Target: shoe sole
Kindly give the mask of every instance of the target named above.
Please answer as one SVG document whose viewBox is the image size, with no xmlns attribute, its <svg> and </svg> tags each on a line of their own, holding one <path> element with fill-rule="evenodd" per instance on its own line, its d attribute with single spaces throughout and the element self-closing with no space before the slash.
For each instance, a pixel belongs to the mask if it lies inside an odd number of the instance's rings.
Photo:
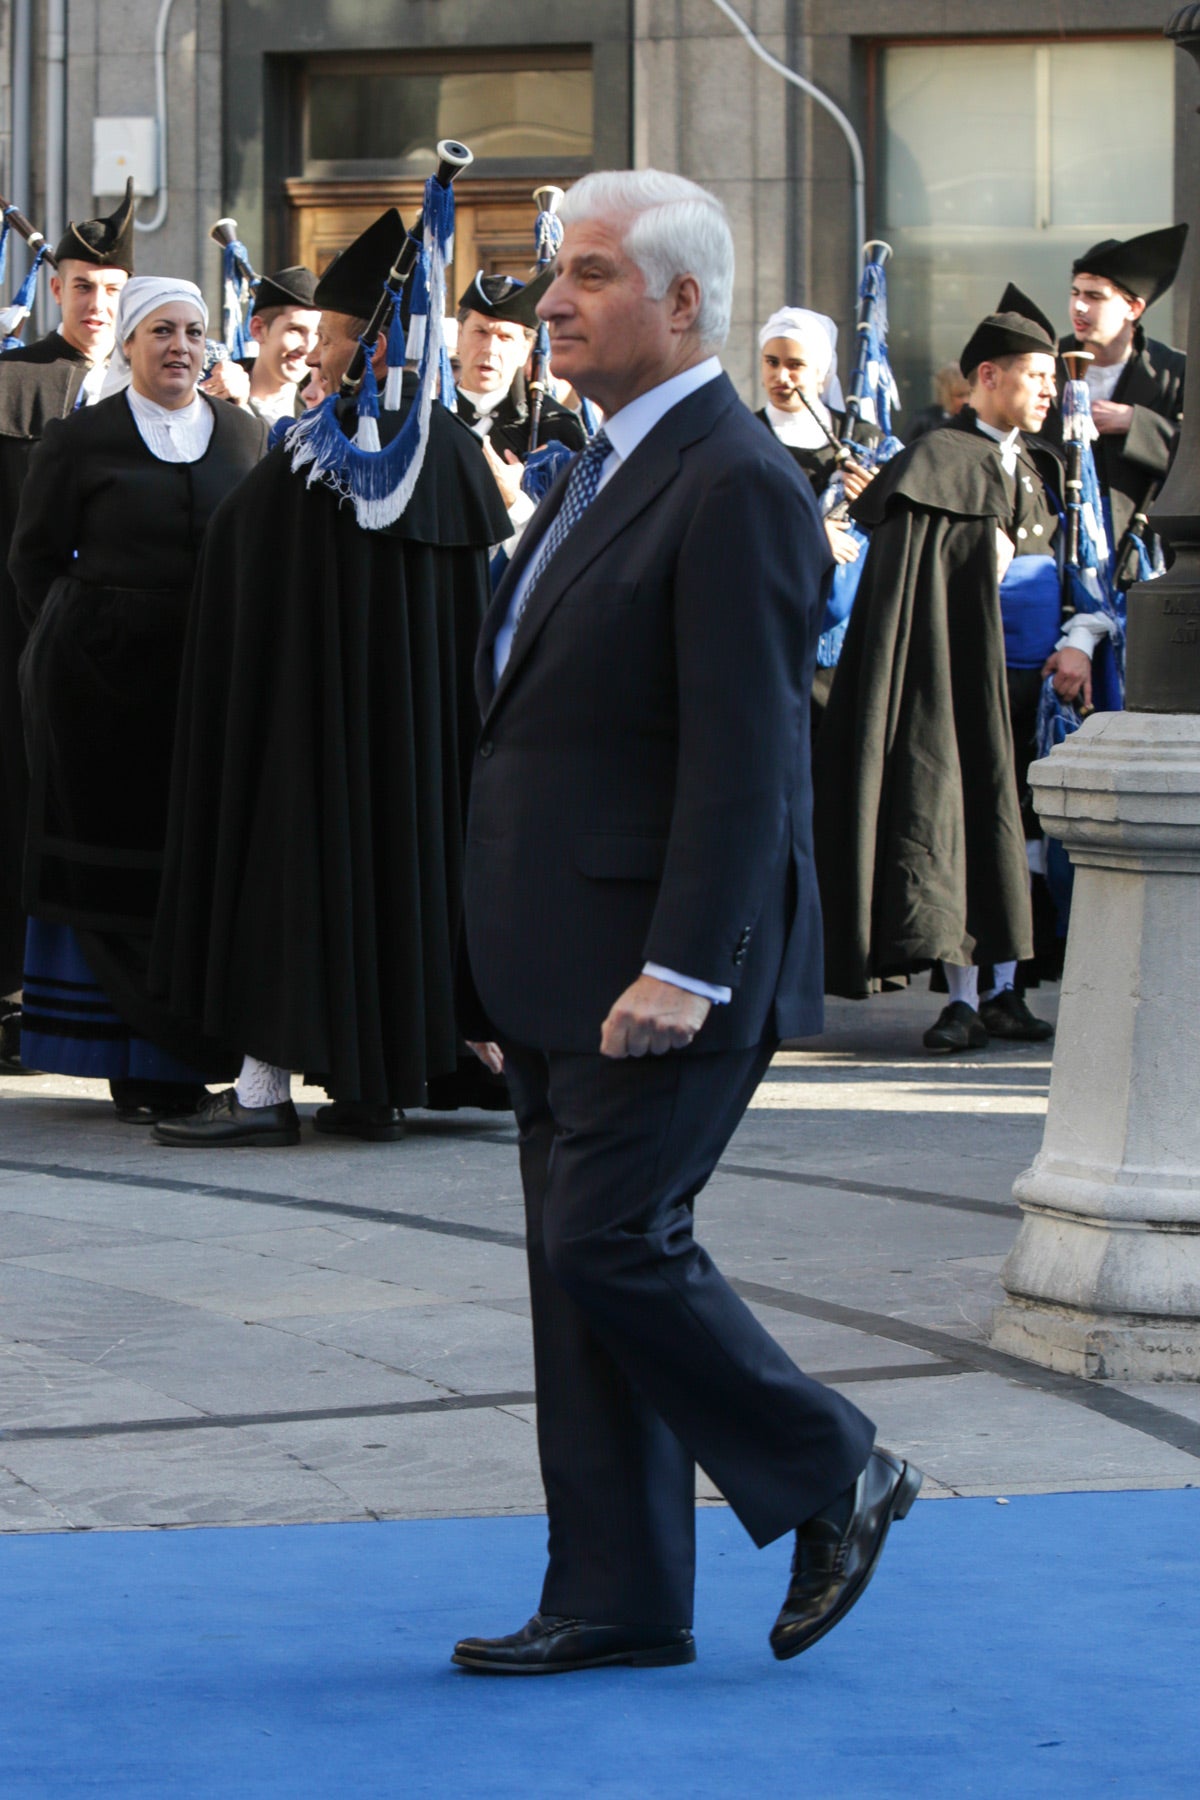
<svg viewBox="0 0 1200 1800">
<path fill-rule="evenodd" d="M 933 1055 L 946 1055 L 987 1048 L 991 1038 L 985 1036 L 981 1039 L 960 1044 L 931 1044 L 923 1040 L 923 1047 L 926 1053 Z"/>
<path fill-rule="evenodd" d="M 258 1147 L 293 1147 L 299 1145 L 301 1138 L 298 1130 L 293 1132 L 281 1131 L 257 1134 L 251 1137 L 222 1138 L 218 1139 L 182 1138 L 160 1135 L 158 1125 L 153 1128 L 154 1141 L 163 1147 L 201 1149 L 253 1148 Z"/>
<path fill-rule="evenodd" d="M 892 1503 L 885 1516 L 873 1554 L 856 1586 L 844 1594 L 839 1604 L 813 1632 L 796 1643 L 776 1643 L 772 1637 L 771 1648 L 777 1660 L 789 1660 L 817 1643 L 842 1620 L 862 1596 L 876 1569 L 892 1523 L 907 1517 L 923 1483 L 923 1473 L 905 1461 L 893 1495 Z"/>
<path fill-rule="evenodd" d="M 365 1142 L 380 1143 L 400 1142 L 407 1136 L 406 1127 L 386 1127 L 357 1129 L 353 1130 L 321 1123 L 313 1119 L 314 1130 L 323 1135 L 352 1139 Z"/>
<path fill-rule="evenodd" d="M 662 1667 L 685 1665 L 696 1662 L 696 1648 L 694 1643 L 685 1647 L 668 1647 L 618 1653 L 573 1661 L 527 1666 L 500 1663 L 480 1658 L 473 1658 L 453 1653 L 451 1659 L 453 1664 L 471 1673 L 512 1676 L 537 1676 L 569 1673 L 607 1666 Z"/>
</svg>

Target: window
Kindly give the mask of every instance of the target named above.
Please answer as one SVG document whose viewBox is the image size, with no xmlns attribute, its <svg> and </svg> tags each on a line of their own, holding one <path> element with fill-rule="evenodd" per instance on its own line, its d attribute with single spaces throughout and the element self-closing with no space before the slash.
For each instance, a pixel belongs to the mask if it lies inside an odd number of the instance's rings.
<svg viewBox="0 0 1200 1800">
<path fill-rule="evenodd" d="M 590 56 L 576 51 L 527 51 L 469 55 L 312 59 L 305 75 L 305 172 L 310 176 L 426 176 L 435 168 L 435 146 L 442 137 L 461 140 L 473 150 L 482 172 L 540 174 L 549 162 L 564 173 L 581 173 L 591 167 L 593 148 L 593 94 Z"/>
<path fill-rule="evenodd" d="M 878 233 L 894 246 L 889 273 L 890 350 L 905 408 L 897 424 L 928 402 L 934 369 L 957 357 L 975 322 L 994 307 L 1008 279 L 1029 293 L 1065 333 L 1071 261 L 1104 236 L 1121 238 L 1173 222 L 1174 49 L 1169 42 L 1128 38 L 1107 41 L 898 45 L 880 49 L 877 148 Z"/>
</svg>

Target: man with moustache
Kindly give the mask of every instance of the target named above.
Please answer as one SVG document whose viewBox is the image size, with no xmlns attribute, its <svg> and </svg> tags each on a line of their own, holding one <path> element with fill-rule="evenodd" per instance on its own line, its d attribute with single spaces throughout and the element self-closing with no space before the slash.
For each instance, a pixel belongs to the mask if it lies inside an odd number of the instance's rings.
<svg viewBox="0 0 1200 1800">
<path fill-rule="evenodd" d="M 1061 633 L 1063 596 L 1052 545 L 1058 526 L 1059 460 L 1036 440 L 1055 396 L 1054 330 L 1032 302 L 1010 284 L 997 310 L 978 325 L 959 359 L 971 396 L 959 415 L 888 463 L 851 510 L 872 537 L 816 754 L 816 844 L 826 936 L 826 990 L 854 998 L 942 961 L 951 1000 L 923 1039 L 927 1051 L 945 1053 L 986 1047 L 991 1036 L 1037 1041 L 1052 1035 L 1015 990 L 1015 964 L 1031 954 L 1031 914 L 1021 799 L 1043 669 Z M 993 966 L 992 987 L 980 999 L 979 966 Z"/>
<path fill-rule="evenodd" d="M 121 203 L 111 215 L 71 223 L 54 251 L 56 266 L 49 285 L 61 314 L 60 323 L 38 341 L 0 355 L 0 1073 L 19 1073 L 20 990 L 26 925 L 20 902 L 21 869 L 28 798 L 28 775 L 16 670 L 26 637 L 7 563 L 29 459 L 48 422 L 98 401 L 114 342 L 114 324 L 121 291 L 134 270 L 134 198 L 131 180 Z"/>
<path fill-rule="evenodd" d="M 466 858 L 466 951 L 459 1017 L 487 1060 L 506 1069 L 520 1131 L 542 1470 L 549 1517 L 549 1562 L 537 1613 L 508 1636 L 461 1639 L 452 1660 L 476 1674 L 549 1675 L 616 1663 L 653 1666 L 693 1661 L 694 1465 L 705 1467 L 759 1546 L 795 1531 L 793 1576 L 769 1641 L 781 1660 L 805 1650 L 842 1619 L 866 1588 L 892 1520 L 907 1513 L 922 1479 L 910 1465 L 873 1446 L 873 1425 L 848 1401 L 800 1373 L 720 1274 L 693 1236 L 693 1206 L 783 1037 L 820 1029 L 819 913 L 811 863 L 808 702 L 829 553 L 809 483 L 740 400 L 716 357 L 729 329 L 733 241 L 720 203 L 683 177 L 647 170 L 587 175 L 567 195 L 554 278 L 540 302 L 558 372 L 606 414 L 606 425 L 560 475 L 523 537 L 486 618 L 475 671 L 483 728 L 474 760 Z"/>
</svg>

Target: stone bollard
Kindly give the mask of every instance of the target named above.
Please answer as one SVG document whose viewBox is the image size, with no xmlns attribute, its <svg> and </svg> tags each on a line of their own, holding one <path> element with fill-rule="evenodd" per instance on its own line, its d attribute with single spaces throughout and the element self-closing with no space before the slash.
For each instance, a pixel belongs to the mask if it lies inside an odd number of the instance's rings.
<svg viewBox="0 0 1200 1800">
<path fill-rule="evenodd" d="M 1046 1126 L 1040 1154 L 1013 1190 L 1025 1216 L 1001 1277 L 1008 1297 L 992 1320 L 995 1346 L 1061 1371 L 1119 1381 L 1200 1380 L 1200 410 L 1189 412 L 1151 524 L 1171 546 L 1172 566 L 1160 580 L 1133 587 L 1128 597 L 1126 712 L 1096 714 L 1029 773 L 1045 833 L 1063 842 L 1076 868 Z M 1174 12 L 1164 33 L 1200 64 L 1200 3 Z M 1188 346 L 1193 368 L 1200 367 L 1200 294 L 1193 293 Z"/>
</svg>

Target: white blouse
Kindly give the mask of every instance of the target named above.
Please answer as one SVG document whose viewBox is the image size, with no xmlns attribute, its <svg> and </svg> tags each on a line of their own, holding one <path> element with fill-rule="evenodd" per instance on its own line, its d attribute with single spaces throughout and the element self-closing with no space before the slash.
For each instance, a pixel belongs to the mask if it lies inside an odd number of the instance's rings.
<svg viewBox="0 0 1200 1800">
<path fill-rule="evenodd" d="M 784 444 L 795 448 L 814 449 L 828 445 L 828 437 L 820 426 L 825 425 L 827 431 L 832 431 L 832 418 L 826 406 L 819 399 L 811 403 L 818 417 L 816 419 L 806 408 L 796 412 L 784 412 L 767 402 L 766 409 L 768 420 L 777 438 Z"/>
<path fill-rule="evenodd" d="M 148 449 L 160 460 L 171 463 L 191 463 L 199 460 L 205 453 L 212 437 L 215 421 L 211 406 L 198 394 L 188 406 L 174 410 L 168 409 L 142 395 L 131 386 L 124 390 L 140 434 Z"/>
</svg>

